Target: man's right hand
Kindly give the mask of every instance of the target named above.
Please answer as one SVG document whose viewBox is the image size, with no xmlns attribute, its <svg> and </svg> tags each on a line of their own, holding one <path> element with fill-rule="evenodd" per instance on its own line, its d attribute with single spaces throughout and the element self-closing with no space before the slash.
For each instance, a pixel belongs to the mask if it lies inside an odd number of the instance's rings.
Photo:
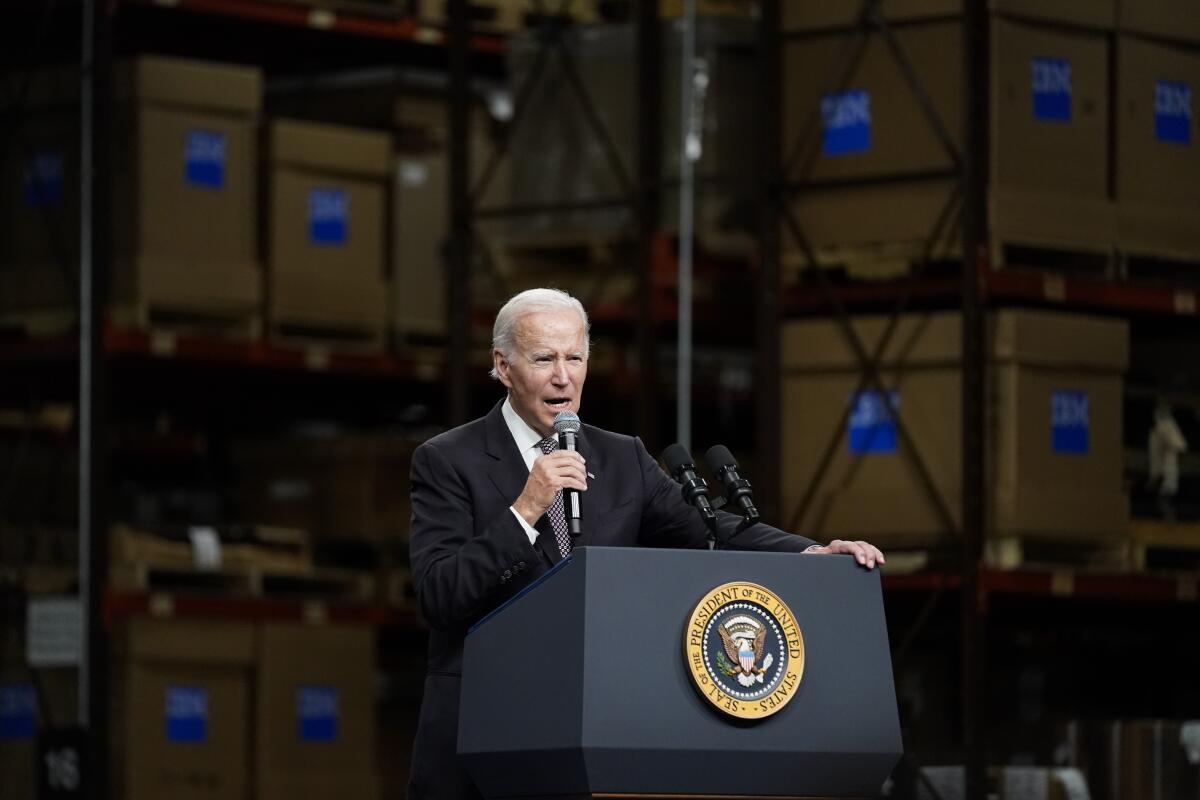
<svg viewBox="0 0 1200 800">
<path fill-rule="evenodd" d="M 512 505 L 513 509 L 532 527 L 551 505 L 558 491 L 565 488 L 587 492 L 585 460 L 577 451 L 558 450 L 536 458 L 522 493 Z"/>
</svg>

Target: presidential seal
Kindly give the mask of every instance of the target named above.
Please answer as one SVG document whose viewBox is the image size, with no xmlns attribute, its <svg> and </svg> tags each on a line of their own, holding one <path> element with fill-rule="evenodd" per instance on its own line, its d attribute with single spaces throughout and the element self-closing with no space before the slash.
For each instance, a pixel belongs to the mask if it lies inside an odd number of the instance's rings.
<svg viewBox="0 0 1200 800">
<path fill-rule="evenodd" d="M 803 639 L 794 615 L 784 602 L 770 590 L 750 582 L 734 582 L 717 587 L 706 594 L 693 610 L 685 631 L 685 659 L 694 685 L 709 702 L 725 714 L 744 720 L 763 719 L 781 710 L 797 692 L 803 674 L 805 654 Z"/>
</svg>

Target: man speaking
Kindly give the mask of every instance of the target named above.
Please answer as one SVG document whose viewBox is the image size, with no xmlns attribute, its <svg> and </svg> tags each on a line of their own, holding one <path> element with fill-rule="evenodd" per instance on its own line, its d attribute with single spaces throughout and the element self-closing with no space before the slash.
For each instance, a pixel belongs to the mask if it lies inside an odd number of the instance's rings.
<svg viewBox="0 0 1200 800">
<path fill-rule="evenodd" d="M 456 757 L 462 651 L 467 628 L 581 545 L 706 548 L 707 530 L 695 510 L 684 502 L 678 485 L 663 472 L 638 438 L 583 425 L 576 436 L 577 450 L 559 450 L 553 422 L 560 411 L 579 413 L 589 354 L 589 319 L 579 300 L 553 289 L 532 289 L 513 296 L 499 311 L 493 328 L 493 376 L 507 388 L 507 396 L 484 417 L 430 439 L 414 452 L 411 468 L 412 513 L 410 552 L 416 596 L 430 632 L 428 668 L 412 766 L 410 789 L 411 800 L 476 800 L 480 795 Z M 885 560 L 879 550 L 865 542 L 835 541 L 826 546 L 760 523 L 749 526 L 733 540 L 740 549 L 850 554 L 868 570 Z M 580 492 L 580 535 L 572 537 L 564 515 L 563 490 Z M 742 518 L 718 513 L 722 539 L 735 531 Z"/>
</svg>

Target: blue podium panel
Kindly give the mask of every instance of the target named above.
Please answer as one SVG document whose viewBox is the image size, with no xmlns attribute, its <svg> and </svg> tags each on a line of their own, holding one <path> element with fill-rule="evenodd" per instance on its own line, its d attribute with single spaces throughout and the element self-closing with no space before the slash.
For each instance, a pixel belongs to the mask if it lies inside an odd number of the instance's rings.
<svg viewBox="0 0 1200 800">
<path fill-rule="evenodd" d="M 847 556 L 582 547 L 555 571 L 479 624 L 466 639 L 458 751 L 486 797 L 574 796 L 596 794 L 656 794 L 817 797 L 868 797 L 876 794 L 902 752 L 879 574 L 861 569 Z M 785 706 L 770 716 L 752 721 L 732 718 L 699 693 L 685 659 L 685 637 L 694 610 L 715 588 L 733 582 L 758 584 L 790 608 L 803 639 L 803 674 Z"/>
</svg>

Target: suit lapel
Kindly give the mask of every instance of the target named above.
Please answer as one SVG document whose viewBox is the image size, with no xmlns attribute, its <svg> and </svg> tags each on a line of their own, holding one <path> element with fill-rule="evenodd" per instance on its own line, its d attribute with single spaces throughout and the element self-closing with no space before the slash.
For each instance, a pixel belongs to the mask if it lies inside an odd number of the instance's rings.
<svg viewBox="0 0 1200 800">
<path fill-rule="evenodd" d="M 605 510 L 611 506 L 611 499 L 607 495 L 602 458 L 588 440 L 586 425 L 580 432 L 577 442 L 577 449 L 585 459 L 586 465 L 588 491 L 582 495 L 581 522 L 582 535 L 574 541 L 573 546 L 581 546 L 601 543 L 604 539 L 596 537 L 602 532 L 596 530 L 595 526 Z"/>
<path fill-rule="evenodd" d="M 503 401 L 499 402 L 485 418 L 485 451 L 493 460 L 488 469 L 488 475 L 505 502 L 511 505 L 523 490 L 529 474 L 521 453 L 503 417 L 502 409 Z M 533 527 L 540 532 L 535 545 L 552 564 L 562 560 L 548 519 L 544 514 Z"/>
</svg>

